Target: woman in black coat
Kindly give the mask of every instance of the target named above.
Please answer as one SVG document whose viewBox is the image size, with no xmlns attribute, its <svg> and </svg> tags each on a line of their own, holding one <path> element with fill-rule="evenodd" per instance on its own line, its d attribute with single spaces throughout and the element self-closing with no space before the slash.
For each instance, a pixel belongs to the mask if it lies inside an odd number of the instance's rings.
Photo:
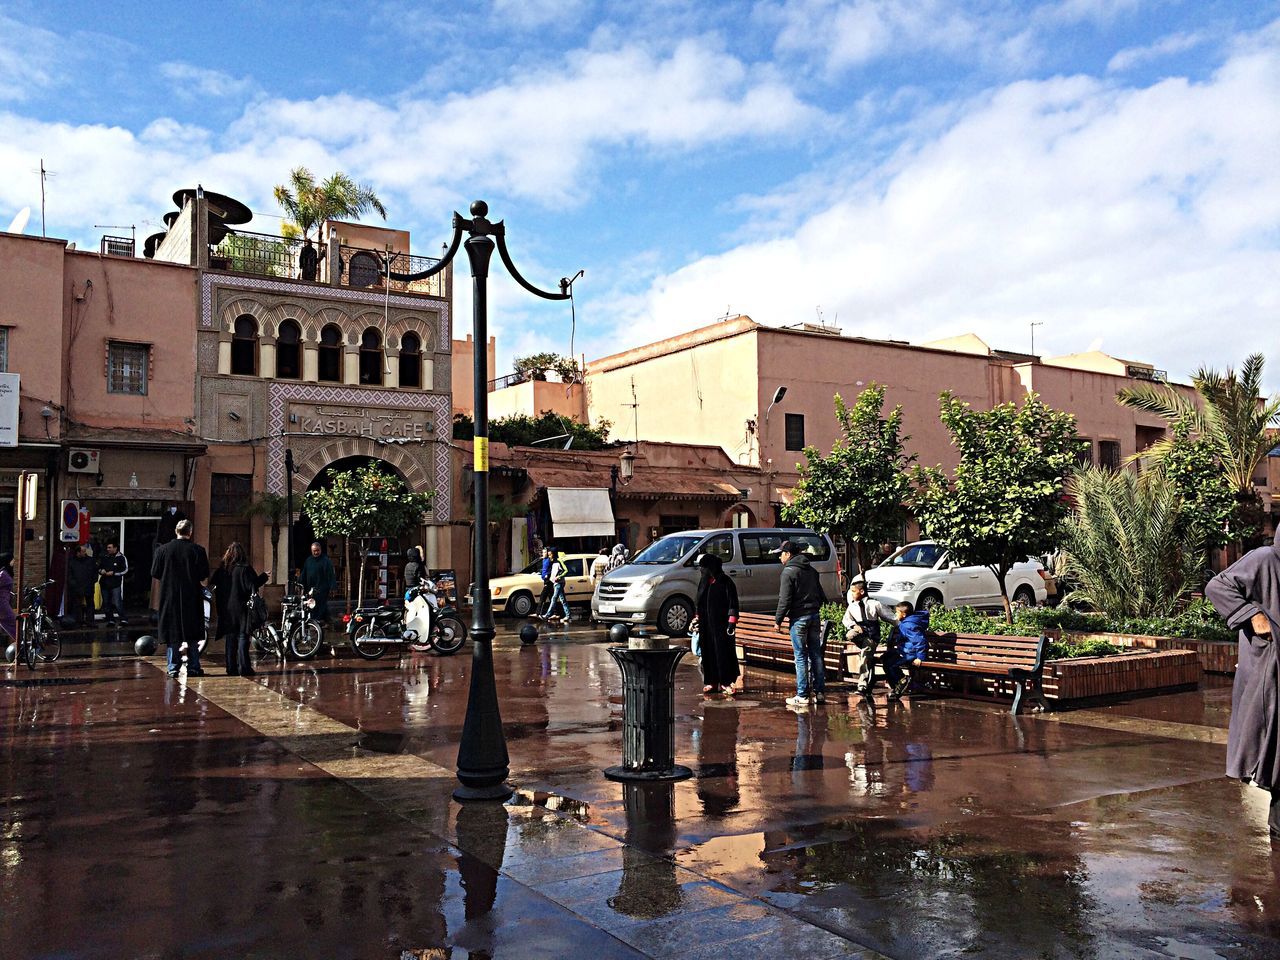
<svg viewBox="0 0 1280 960">
<path fill-rule="evenodd" d="M 697 628 L 699 632 L 701 649 L 701 667 L 704 679 L 703 692 L 707 694 L 719 691 L 732 695 L 734 684 L 739 675 L 733 633 L 737 621 L 739 602 L 736 587 L 731 577 L 724 573 L 721 559 L 713 554 L 703 554 L 698 563 L 701 573 L 696 602 Z"/>
<path fill-rule="evenodd" d="M 232 542 L 223 557 L 222 569 L 226 571 L 228 585 L 226 608 L 229 629 L 225 638 L 226 662 L 227 675 L 251 676 L 255 673 L 249 655 L 249 626 L 246 607 L 249 600 L 268 579 L 268 574 L 257 574 L 249 563 L 243 547 L 237 542 Z"/>
</svg>

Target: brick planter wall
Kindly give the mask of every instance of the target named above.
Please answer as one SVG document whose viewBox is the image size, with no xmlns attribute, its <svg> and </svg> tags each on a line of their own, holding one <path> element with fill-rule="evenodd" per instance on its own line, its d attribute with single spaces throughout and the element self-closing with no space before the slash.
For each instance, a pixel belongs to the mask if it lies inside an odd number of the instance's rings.
<svg viewBox="0 0 1280 960">
<path fill-rule="evenodd" d="M 1238 656 L 1238 644 L 1234 641 L 1215 641 L 1155 636 L 1096 633 L 1071 633 L 1069 639 L 1099 638 L 1123 647 L 1153 650 L 1184 650 L 1196 653 L 1203 672 L 1217 674 L 1234 675 Z"/>
<path fill-rule="evenodd" d="M 1139 653 L 1109 657 L 1096 657 L 1049 661 L 1045 667 L 1044 682 L 1046 697 L 1059 702 L 1113 696 L 1187 686 L 1196 686 L 1203 671 L 1197 653 L 1183 650 L 1158 650 L 1148 653 Z"/>
</svg>

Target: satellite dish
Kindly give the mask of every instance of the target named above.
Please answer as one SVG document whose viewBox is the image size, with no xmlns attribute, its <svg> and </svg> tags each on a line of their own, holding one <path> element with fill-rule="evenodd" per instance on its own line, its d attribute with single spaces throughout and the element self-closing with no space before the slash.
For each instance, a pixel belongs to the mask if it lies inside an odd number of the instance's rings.
<svg viewBox="0 0 1280 960">
<path fill-rule="evenodd" d="M 10 224 L 7 232 L 17 234 L 23 234 L 29 220 L 31 210 L 29 206 L 19 211 L 13 219 Z"/>
</svg>

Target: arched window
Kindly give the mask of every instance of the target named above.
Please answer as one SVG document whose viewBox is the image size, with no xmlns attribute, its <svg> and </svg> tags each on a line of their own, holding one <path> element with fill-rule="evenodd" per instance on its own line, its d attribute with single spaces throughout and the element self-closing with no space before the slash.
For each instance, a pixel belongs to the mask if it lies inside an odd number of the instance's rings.
<svg viewBox="0 0 1280 960">
<path fill-rule="evenodd" d="M 321 332 L 318 354 L 318 380 L 328 382 L 342 382 L 342 338 L 340 329 L 335 324 L 329 324 L 324 327 Z"/>
<path fill-rule="evenodd" d="M 407 333 L 402 337 L 399 361 L 399 386 L 404 387 L 420 388 L 422 379 L 421 342 L 417 334 L 413 333 Z"/>
<path fill-rule="evenodd" d="M 258 362 L 258 324 L 251 315 L 241 315 L 235 320 L 231 348 L 231 374 L 252 376 L 257 374 Z"/>
<path fill-rule="evenodd" d="M 383 385 L 384 361 L 381 336 L 375 328 L 369 328 L 362 334 L 359 356 L 359 382 L 364 385 Z"/>
<path fill-rule="evenodd" d="M 282 379 L 299 379 L 301 374 L 301 350 L 300 337 L 301 331 L 299 325 L 294 320 L 286 320 L 280 324 L 277 336 L 275 377 Z"/>
</svg>

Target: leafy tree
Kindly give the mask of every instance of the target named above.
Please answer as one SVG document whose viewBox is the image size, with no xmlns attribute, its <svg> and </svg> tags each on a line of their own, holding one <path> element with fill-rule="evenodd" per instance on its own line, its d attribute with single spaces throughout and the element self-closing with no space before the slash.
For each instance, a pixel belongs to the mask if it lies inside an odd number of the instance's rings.
<svg viewBox="0 0 1280 960">
<path fill-rule="evenodd" d="M 572 448 L 583 450 L 599 450 L 607 447 L 611 421 L 600 420 L 596 426 L 585 424 L 550 411 L 544 411 L 537 417 L 517 414 L 491 421 L 489 425 L 490 440 L 513 446 L 528 446 L 540 441 L 555 439 L 561 446 L 572 436 Z M 474 423 L 471 417 L 463 414 L 455 414 L 452 438 L 459 440 L 471 440 L 474 436 Z"/>
<path fill-rule="evenodd" d="M 1184 506 L 1176 483 L 1164 472 L 1150 471 L 1140 476 L 1133 472 L 1086 467 L 1077 472 L 1068 485 L 1077 509 L 1064 525 L 1065 577 L 1079 585 L 1069 596 L 1086 602 L 1094 609 L 1113 619 L 1170 617 L 1181 599 L 1199 584 L 1204 550 L 1204 529 L 1198 522 L 1185 523 Z"/>
<path fill-rule="evenodd" d="M 555 372 L 564 383 L 575 382 L 581 378 L 581 368 L 575 359 L 551 352 L 544 352 L 517 358 L 513 361 L 513 372 L 523 380 L 545 381 L 548 372 Z"/>
<path fill-rule="evenodd" d="M 1122 405 L 1158 415 L 1172 425 L 1185 424 L 1190 432 L 1208 443 L 1222 472 L 1233 489 L 1237 504 L 1236 526 L 1247 527 L 1261 515 L 1261 505 L 1252 482 L 1256 470 L 1276 444 L 1273 429 L 1280 424 L 1280 394 L 1262 399 L 1263 355 L 1255 353 L 1247 357 L 1239 373 L 1229 366 L 1224 373 L 1203 366 L 1191 378 L 1197 397 L 1194 401 L 1165 384 L 1139 384 L 1120 390 L 1116 398 Z M 1142 453 L 1143 457 L 1159 463 L 1169 456 L 1177 442 L 1176 434 L 1164 438 Z"/>
<path fill-rule="evenodd" d="M 399 536 L 421 524 L 434 499 L 434 492 L 416 493 L 406 489 L 403 481 L 374 464 L 330 474 L 328 487 L 309 491 L 303 497 L 303 505 L 316 533 L 321 536 L 342 536 L 344 540 L 345 567 L 347 572 L 347 595 L 350 596 L 350 540 Z M 362 591 L 366 561 L 366 552 L 361 550 L 360 581 Z"/>
<path fill-rule="evenodd" d="M 215 251 L 215 256 L 226 258 L 232 270 L 264 276 L 286 276 L 289 272 L 290 250 L 283 242 L 246 237 L 238 234 L 228 234 L 219 244 Z"/>
<path fill-rule="evenodd" d="M 900 405 L 883 417 L 884 387 L 875 383 L 862 391 L 850 408 L 838 393 L 833 399 L 842 434 L 825 457 L 814 446 L 806 446 L 793 502 L 783 510 L 784 521 L 844 538 L 854 544 L 859 571 L 869 568 L 875 546 L 898 535 L 907 516 L 905 504 L 912 490 L 907 470 L 915 458 L 903 453 L 902 416 Z"/>
<path fill-rule="evenodd" d="M 1007 619 L 1013 621 L 1005 578 L 1013 564 L 1053 548 L 1067 509 L 1063 494 L 1081 446 L 1071 414 L 1048 407 L 1033 393 L 1019 406 L 1011 401 L 988 410 L 975 410 L 946 391 L 940 397 L 940 417 L 961 456 L 951 479 L 939 468 L 917 470 L 919 489 L 915 504 L 916 516 L 928 534 L 945 545 L 956 564 L 988 566 L 997 578 Z"/>
<path fill-rule="evenodd" d="M 264 492 L 257 495 L 243 510 L 244 517 L 252 518 L 259 517 L 267 521 L 270 527 L 271 558 L 272 556 L 271 573 L 273 583 L 278 569 L 278 555 L 282 521 L 286 519 L 288 501 L 286 496 Z"/>
<path fill-rule="evenodd" d="M 276 200 L 288 217 L 282 228 L 283 236 L 309 239 L 314 229 L 318 240 L 320 227 L 329 219 L 357 219 L 371 210 L 377 212 L 385 220 L 387 211 L 371 187 L 358 183 L 345 173 L 337 172 L 318 183 L 311 171 L 304 167 L 298 167 L 291 171 L 288 183 L 275 186 L 273 193 Z"/>
<path fill-rule="evenodd" d="M 1190 425 L 1181 420 L 1174 425 L 1172 443 L 1160 464 L 1159 469 L 1171 483 L 1181 502 L 1179 521 L 1180 529 L 1194 528 L 1200 531 L 1206 550 L 1220 547 L 1251 532 L 1242 525 L 1234 489 L 1218 463 L 1212 444 L 1205 437 L 1192 437 Z"/>
</svg>

